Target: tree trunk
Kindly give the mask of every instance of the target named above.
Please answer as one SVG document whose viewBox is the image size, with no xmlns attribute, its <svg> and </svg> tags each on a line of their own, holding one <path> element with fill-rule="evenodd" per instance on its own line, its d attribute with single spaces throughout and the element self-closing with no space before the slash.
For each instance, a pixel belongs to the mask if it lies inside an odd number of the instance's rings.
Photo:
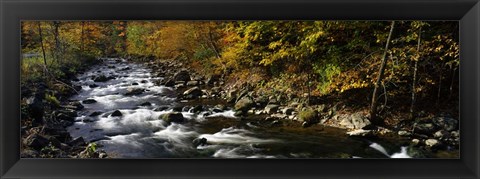
<svg viewBox="0 0 480 179">
<path fill-rule="evenodd" d="M 380 67 L 379 72 L 373 93 L 371 104 L 370 113 L 370 118 L 371 122 L 375 124 L 379 124 L 382 123 L 381 121 L 377 119 L 377 107 L 378 103 L 377 102 L 378 94 L 378 90 L 380 86 L 381 82 L 383 78 L 384 73 L 386 64 L 386 57 L 390 40 L 392 35 L 395 23 L 395 21 L 392 21 L 390 31 L 387 40 L 386 44 L 382 58 L 381 66 Z"/>
<path fill-rule="evenodd" d="M 417 52 L 419 56 L 417 60 L 416 58 L 414 65 L 414 69 L 412 85 L 412 93 L 410 111 L 410 115 L 411 119 L 414 119 L 415 117 L 415 111 L 416 93 L 416 86 L 417 76 L 418 62 L 420 58 L 420 52 L 421 34 L 421 30 L 422 28 L 420 26 L 419 30 L 418 35 Z"/>
<path fill-rule="evenodd" d="M 41 26 L 41 22 L 38 22 L 38 29 L 40 38 L 40 42 L 43 55 L 44 63 L 44 75 L 46 78 L 48 70 L 46 56 L 45 50 L 43 42 L 43 38 Z"/>
<path fill-rule="evenodd" d="M 57 64 L 59 61 L 60 48 L 59 35 L 59 30 L 60 22 L 56 21 L 53 22 L 54 26 L 54 35 L 55 45 L 54 54 L 54 58 Z"/>
</svg>

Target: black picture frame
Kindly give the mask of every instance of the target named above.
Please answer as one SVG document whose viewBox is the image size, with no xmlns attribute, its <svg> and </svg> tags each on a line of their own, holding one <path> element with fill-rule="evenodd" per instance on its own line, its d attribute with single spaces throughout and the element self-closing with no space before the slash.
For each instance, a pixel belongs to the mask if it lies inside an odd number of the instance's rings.
<svg viewBox="0 0 480 179">
<path fill-rule="evenodd" d="M 289 0 L 110 0 L 0 0 L 0 37 L 1 41 L 0 80 L 0 161 L 0 178 L 193 178 L 197 177 L 202 178 L 480 178 L 479 154 L 480 149 L 479 136 L 480 82 L 479 78 L 480 64 L 480 5 L 479 0 Z M 460 51 L 461 57 L 460 74 L 460 112 L 461 152 L 460 159 L 20 159 L 19 154 L 20 87 L 19 83 L 20 57 L 20 20 L 188 20 L 193 20 L 456 20 L 460 21 Z"/>
</svg>

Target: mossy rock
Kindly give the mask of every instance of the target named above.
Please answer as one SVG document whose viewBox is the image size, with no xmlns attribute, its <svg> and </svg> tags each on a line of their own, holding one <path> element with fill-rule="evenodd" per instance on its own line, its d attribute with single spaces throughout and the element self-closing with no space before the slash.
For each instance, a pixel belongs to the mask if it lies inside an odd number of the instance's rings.
<svg viewBox="0 0 480 179">
<path fill-rule="evenodd" d="M 307 110 L 300 111 L 298 117 L 299 120 L 303 122 L 303 121 L 307 122 L 312 123 L 318 122 L 318 112 L 316 110 L 310 109 L 305 109 Z"/>
</svg>

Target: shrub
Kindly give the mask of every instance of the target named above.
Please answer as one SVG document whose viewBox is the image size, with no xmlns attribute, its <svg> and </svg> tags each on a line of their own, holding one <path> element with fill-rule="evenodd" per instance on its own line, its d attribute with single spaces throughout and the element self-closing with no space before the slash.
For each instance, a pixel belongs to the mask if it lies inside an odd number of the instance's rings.
<svg viewBox="0 0 480 179">
<path fill-rule="evenodd" d="M 48 103 L 56 107 L 60 106 L 60 102 L 54 95 L 46 94 L 46 97 L 45 98 Z"/>
</svg>

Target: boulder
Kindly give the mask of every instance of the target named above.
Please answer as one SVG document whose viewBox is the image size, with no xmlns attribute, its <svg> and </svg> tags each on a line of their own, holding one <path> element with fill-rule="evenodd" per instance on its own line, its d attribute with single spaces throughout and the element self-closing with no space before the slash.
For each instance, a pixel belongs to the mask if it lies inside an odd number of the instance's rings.
<svg viewBox="0 0 480 179">
<path fill-rule="evenodd" d="M 68 143 L 70 146 L 85 146 L 86 144 L 86 143 L 83 137 L 79 137 L 74 139 Z"/>
<path fill-rule="evenodd" d="M 272 114 L 277 112 L 279 107 L 279 105 L 274 104 L 270 104 L 266 106 L 264 110 L 267 114 Z"/>
<path fill-rule="evenodd" d="M 69 106 L 73 106 L 76 107 L 72 109 L 79 110 L 80 110 L 84 108 L 84 107 L 81 103 L 77 101 L 75 101 L 68 103 Z"/>
<path fill-rule="evenodd" d="M 101 75 L 96 77 L 92 80 L 95 82 L 105 82 L 111 79 L 111 78 L 105 76 L 105 75 Z"/>
<path fill-rule="evenodd" d="M 439 128 L 443 129 L 447 131 L 452 131 L 458 129 L 458 120 L 452 118 L 446 117 L 437 117 L 432 119 L 433 124 Z"/>
<path fill-rule="evenodd" d="M 145 103 L 141 103 L 140 106 L 149 106 L 153 105 L 149 102 L 143 102 Z"/>
<path fill-rule="evenodd" d="M 358 112 L 351 115 L 351 117 L 352 124 L 353 124 L 355 129 L 361 129 L 371 124 L 367 117 L 360 112 Z"/>
<path fill-rule="evenodd" d="M 99 115 L 103 113 L 102 111 L 95 111 L 93 112 L 88 116 L 93 117 L 94 117 Z"/>
<path fill-rule="evenodd" d="M 94 84 L 89 85 L 90 88 L 94 88 L 99 87 L 98 85 L 94 83 Z M 77 91 L 78 91 L 78 90 L 77 89 Z"/>
<path fill-rule="evenodd" d="M 195 147 L 207 145 L 207 139 L 205 138 L 197 138 L 193 140 L 193 144 Z"/>
<path fill-rule="evenodd" d="M 154 111 L 164 111 L 170 108 L 167 106 L 161 106 L 156 108 L 155 107 Z"/>
<path fill-rule="evenodd" d="M 169 112 L 171 113 L 166 113 L 159 116 L 159 118 L 163 120 L 168 123 L 173 123 L 171 122 L 177 123 L 181 123 L 185 122 L 185 118 L 184 118 L 182 113 L 178 112 Z"/>
<path fill-rule="evenodd" d="M 286 108 L 282 109 L 282 113 L 288 115 L 292 115 L 292 114 L 294 111 L 294 109 L 290 107 L 284 107 Z"/>
<path fill-rule="evenodd" d="M 189 86 L 195 86 L 199 85 L 199 82 L 197 81 L 188 81 L 186 85 Z"/>
<path fill-rule="evenodd" d="M 429 139 L 425 140 L 425 145 L 431 148 L 437 147 L 441 145 L 439 141 L 436 139 Z"/>
<path fill-rule="evenodd" d="M 199 87 L 194 87 L 192 88 L 191 88 L 185 91 L 183 94 L 186 99 L 194 99 L 199 97 L 202 96 L 203 92 L 201 91 Z"/>
<path fill-rule="evenodd" d="M 28 108 L 29 113 L 32 118 L 34 118 L 35 121 L 33 122 L 37 123 L 41 123 L 43 119 L 44 111 L 44 105 L 43 101 L 44 97 L 45 97 L 44 92 L 37 92 L 35 95 L 27 99 L 26 101 Z"/>
<path fill-rule="evenodd" d="M 189 81 L 191 80 L 190 75 L 190 73 L 188 71 L 184 70 L 181 71 L 176 73 L 175 73 L 173 77 L 175 81 Z"/>
<path fill-rule="evenodd" d="M 202 111 L 203 110 L 203 106 L 202 105 L 198 105 L 192 108 L 192 110 L 193 113 L 198 113 Z"/>
<path fill-rule="evenodd" d="M 164 85 L 168 87 L 173 87 L 175 85 L 175 81 L 171 79 L 170 79 L 166 81 Z"/>
<path fill-rule="evenodd" d="M 448 132 L 444 130 L 440 130 L 436 132 L 433 134 L 434 137 L 441 140 L 444 139 L 449 138 L 450 136 L 449 132 Z"/>
<path fill-rule="evenodd" d="M 235 111 L 239 111 L 246 112 L 252 108 L 255 104 L 254 102 L 250 97 L 246 96 L 237 101 L 234 107 Z"/>
<path fill-rule="evenodd" d="M 347 135 L 351 136 L 355 136 L 366 137 L 374 136 L 374 132 L 371 130 L 358 129 L 351 131 L 347 132 Z"/>
<path fill-rule="evenodd" d="M 37 134 L 33 134 L 29 136 L 25 139 L 25 145 L 27 145 L 28 147 L 35 148 L 33 149 L 39 150 L 48 145 L 49 145 L 49 140 L 46 138 L 40 135 Z"/>
<path fill-rule="evenodd" d="M 122 111 L 116 110 L 111 114 L 112 117 L 116 117 L 124 115 L 120 112 Z"/>
<path fill-rule="evenodd" d="M 401 136 L 411 136 L 411 133 L 407 131 L 401 130 L 402 131 L 398 131 L 398 135 Z"/>
<path fill-rule="evenodd" d="M 139 85 L 139 83 L 135 82 L 131 84 L 134 86 Z"/>
<path fill-rule="evenodd" d="M 417 123 L 413 125 L 415 126 L 414 129 L 414 133 L 418 133 L 423 134 L 430 135 L 434 132 L 436 131 L 436 127 L 431 123 Z"/>
<path fill-rule="evenodd" d="M 87 100 L 83 100 L 82 103 L 85 104 L 92 104 L 98 102 L 96 100 L 92 99 L 85 99 Z"/>
<path fill-rule="evenodd" d="M 140 84 L 141 83 L 148 83 L 148 80 L 141 80 Z"/>
<path fill-rule="evenodd" d="M 128 88 L 126 93 L 124 94 L 127 96 L 135 95 L 139 95 L 143 93 L 144 91 L 144 89 L 138 88 Z"/>
</svg>

